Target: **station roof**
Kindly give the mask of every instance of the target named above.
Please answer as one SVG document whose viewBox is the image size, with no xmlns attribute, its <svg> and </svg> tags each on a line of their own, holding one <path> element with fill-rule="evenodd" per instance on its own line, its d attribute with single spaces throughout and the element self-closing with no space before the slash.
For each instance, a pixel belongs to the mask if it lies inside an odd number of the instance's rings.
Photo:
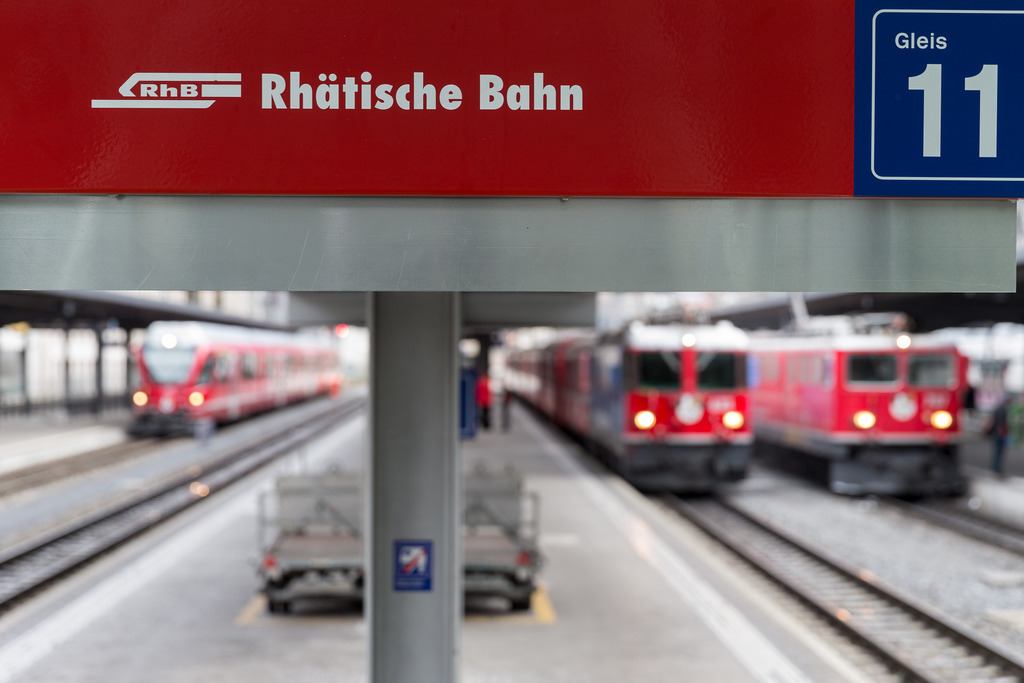
<svg viewBox="0 0 1024 683">
<path fill-rule="evenodd" d="M 0 290 L 0 325 L 24 322 L 36 327 L 79 327 L 114 319 L 120 327 L 129 329 L 146 327 L 156 320 L 194 320 L 272 329 L 291 329 L 285 326 L 236 316 L 195 306 L 175 304 L 113 292 L 99 291 L 86 291 Z"/>
<path fill-rule="evenodd" d="M 950 327 L 980 326 L 1000 322 L 1024 323 L 1024 264 L 1018 259 L 1016 292 L 1004 293 L 932 293 L 910 292 L 809 293 L 804 296 L 809 315 L 832 315 L 874 312 L 901 312 L 909 317 L 914 330 L 923 332 Z M 789 294 L 772 294 L 759 301 L 712 310 L 711 320 L 729 320 L 743 329 L 780 328 L 792 320 Z"/>
<path fill-rule="evenodd" d="M 287 325 L 235 316 L 196 306 L 175 304 L 108 291 L 46 290 L 0 290 L 0 325 L 22 322 L 38 327 L 92 326 L 114 319 L 121 328 L 145 328 L 152 322 L 164 320 L 191 320 L 289 331 L 305 326 L 334 325 L 340 322 L 356 325 L 366 325 L 365 294 L 361 292 L 289 292 Z M 593 293 L 491 292 L 463 293 L 462 301 L 464 330 L 467 334 L 487 332 L 508 327 L 540 325 L 582 327 L 594 326 L 596 304 Z"/>
</svg>

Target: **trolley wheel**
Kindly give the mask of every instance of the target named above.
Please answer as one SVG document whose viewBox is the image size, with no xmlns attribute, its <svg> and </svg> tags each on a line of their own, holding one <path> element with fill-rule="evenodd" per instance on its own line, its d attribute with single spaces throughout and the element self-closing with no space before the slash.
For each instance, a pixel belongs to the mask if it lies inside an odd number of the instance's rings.
<svg viewBox="0 0 1024 683">
<path fill-rule="evenodd" d="M 520 612 L 529 610 L 531 605 L 531 595 L 519 598 L 514 598 L 510 599 L 511 606 L 510 607 L 511 611 L 515 611 Z"/>
</svg>

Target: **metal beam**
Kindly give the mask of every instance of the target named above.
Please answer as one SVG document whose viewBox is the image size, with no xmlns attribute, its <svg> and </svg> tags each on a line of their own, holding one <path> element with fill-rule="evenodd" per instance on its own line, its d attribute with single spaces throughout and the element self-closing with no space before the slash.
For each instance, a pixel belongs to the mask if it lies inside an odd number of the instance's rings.
<svg viewBox="0 0 1024 683">
<path fill-rule="evenodd" d="M 561 293 L 531 292 L 472 292 L 461 295 L 464 331 L 468 333 L 491 331 L 504 328 L 530 326 L 575 327 L 593 327 L 596 316 L 596 296 L 592 293 L 565 292 Z M 354 325 L 366 325 L 364 294 L 351 292 L 291 292 L 289 296 L 288 323 L 296 327 L 315 325 L 334 325 L 342 322 Z"/>
<path fill-rule="evenodd" d="M 0 289 L 195 290 L 571 292 L 622 291 L 922 291 L 1007 292 L 1015 287 L 1015 204 L 999 200 L 715 199 L 633 198 L 465 198 L 393 197 L 81 196 L 1 195 L 0 200 Z"/>
</svg>

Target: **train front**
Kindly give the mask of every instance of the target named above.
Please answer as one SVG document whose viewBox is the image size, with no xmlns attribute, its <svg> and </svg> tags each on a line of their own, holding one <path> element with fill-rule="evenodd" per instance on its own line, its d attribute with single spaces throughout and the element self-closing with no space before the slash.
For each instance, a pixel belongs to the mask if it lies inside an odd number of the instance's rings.
<svg viewBox="0 0 1024 683">
<path fill-rule="evenodd" d="M 136 355 L 139 378 L 139 386 L 132 396 L 133 410 L 133 421 L 129 431 L 134 436 L 192 434 L 196 418 L 206 417 L 202 407 L 207 397 L 197 388 L 194 376 L 197 368 L 200 343 L 188 324 L 167 324 L 153 323 L 147 331 L 144 342 Z"/>
<path fill-rule="evenodd" d="M 624 420 L 624 468 L 639 486 L 684 491 L 705 491 L 722 481 L 734 481 L 745 477 L 749 464 L 753 438 L 748 414 L 747 361 L 748 342 L 745 333 L 726 323 L 715 326 L 633 326 L 627 336 L 624 360 L 625 415 Z"/>
<path fill-rule="evenodd" d="M 959 471 L 958 456 L 960 394 L 965 383 L 966 363 L 955 347 L 922 335 L 911 336 L 903 334 L 882 348 L 851 345 L 840 347 L 839 362 L 840 379 L 836 405 L 837 421 L 836 437 L 851 448 L 851 457 L 833 462 L 832 489 L 845 493 L 954 494 L 963 491 L 964 482 Z"/>
</svg>

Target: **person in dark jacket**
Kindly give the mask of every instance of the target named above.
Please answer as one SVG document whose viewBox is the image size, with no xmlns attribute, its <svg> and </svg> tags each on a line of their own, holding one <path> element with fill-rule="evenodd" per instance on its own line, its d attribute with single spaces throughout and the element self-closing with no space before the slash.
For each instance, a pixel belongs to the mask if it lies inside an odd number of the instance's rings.
<svg viewBox="0 0 1024 683">
<path fill-rule="evenodd" d="M 1009 425 L 1008 420 L 1009 398 L 1002 400 L 990 419 L 987 433 L 991 440 L 993 445 L 991 468 L 996 475 L 1003 476 L 1003 459 L 1009 435 Z"/>
</svg>

